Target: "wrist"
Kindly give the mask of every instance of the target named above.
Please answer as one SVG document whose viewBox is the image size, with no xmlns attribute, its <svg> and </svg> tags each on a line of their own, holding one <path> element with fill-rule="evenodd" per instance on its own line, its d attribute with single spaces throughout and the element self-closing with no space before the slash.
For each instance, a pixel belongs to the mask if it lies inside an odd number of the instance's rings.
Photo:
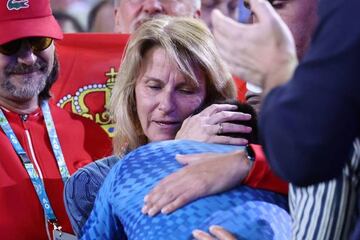
<svg viewBox="0 0 360 240">
<path fill-rule="evenodd" d="M 237 158 L 239 163 L 237 170 L 235 171 L 238 171 L 242 173 L 242 181 L 247 178 L 253 167 L 255 158 L 253 157 L 252 156 L 250 152 L 250 154 L 248 153 L 249 151 L 245 149 L 238 151 L 234 154 L 238 155 L 236 156 L 236 160 Z"/>
<path fill-rule="evenodd" d="M 250 164 L 252 168 L 253 163 L 254 165 L 255 159 L 255 153 L 251 146 L 250 145 L 246 145 L 244 151 L 246 157 L 249 163 L 249 166 Z"/>
<path fill-rule="evenodd" d="M 252 146 L 248 145 L 240 152 L 240 157 L 241 161 L 245 163 L 245 165 L 244 163 L 246 169 L 244 178 L 242 179 L 246 179 L 249 175 L 253 167 L 255 160 L 255 155 L 254 150 L 250 147 Z"/>
<path fill-rule="evenodd" d="M 228 190 L 234 186 L 237 186 L 242 185 L 241 184 L 247 176 L 251 170 L 251 166 L 243 149 L 240 150 L 237 150 L 228 154 L 227 153 L 222 161 L 223 162 L 227 162 L 229 163 L 224 163 L 223 167 L 227 167 L 222 171 L 223 176 L 221 177 L 228 183 L 222 182 L 222 183 L 226 185 Z M 215 159 L 216 162 L 220 159 Z"/>
</svg>

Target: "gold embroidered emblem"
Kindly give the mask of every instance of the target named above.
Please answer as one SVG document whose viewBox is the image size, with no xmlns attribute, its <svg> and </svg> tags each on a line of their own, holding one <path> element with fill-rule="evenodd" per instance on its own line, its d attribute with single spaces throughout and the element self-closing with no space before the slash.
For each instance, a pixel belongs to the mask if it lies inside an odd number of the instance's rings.
<svg viewBox="0 0 360 240">
<path fill-rule="evenodd" d="M 71 106 L 71 111 L 82 116 L 90 119 L 94 121 L 98 124 L 107 132 L 110 137 L 113 137 L 114 124 L 111 122 L 110 113 L 106 110 L 103 112 L 97 113 L 93 113 L 90 110 L 91 106 L 87 106 L 85 102 L 85 98 L 91 94 L 98 93 L 104 93 L 105 98 L 104 101 L 104 109 L 108 109 L 108 106 L 111 94 L 112 89 L 114 85 L 117 74 L 114 67 L 111 67 L 109 71 L 104 74 L 107 78 L 106 83 L 95 83 L 87 85 L 81 87 L 76 91 L 74 95 L 69 94 L 61 98 L 57 103 L 57 107 L 65 108 L 69 103 Z"/>
</svg>

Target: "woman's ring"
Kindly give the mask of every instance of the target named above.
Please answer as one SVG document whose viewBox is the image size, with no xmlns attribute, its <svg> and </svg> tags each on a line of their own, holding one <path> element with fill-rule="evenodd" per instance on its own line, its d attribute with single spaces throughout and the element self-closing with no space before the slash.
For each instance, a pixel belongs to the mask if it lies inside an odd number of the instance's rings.
<svg viewBox="0 0 360 240">
<path fill-rule="evenodd" d="M 223 127 L 222 123 L 219 123 L 219 128 L 217 134 L 220 135 L 223 133 Z"/>
</svg>

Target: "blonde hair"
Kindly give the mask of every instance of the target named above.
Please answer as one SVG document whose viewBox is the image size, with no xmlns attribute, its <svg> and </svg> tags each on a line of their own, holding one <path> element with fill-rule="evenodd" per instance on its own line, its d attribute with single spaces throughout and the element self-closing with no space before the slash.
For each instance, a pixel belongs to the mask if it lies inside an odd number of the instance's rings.
<svg viewBox="0 0 360 240">
<path fill-rule="evenodd" d="M 148 140 L 144 134 L 139 121 L 136 109 L 135 90 L 136 82 L 146 53 L 151 49 L 155 47 L 160 47 L 164 49 L 168 57 L 175 62 L 180 72 L 190 81 L 197 85 L 199 84 L 194 71 L 198 66 L 204 74 L 206 85 L 206 96 L 203 104 L 208 104 L 212 102 L 236 98 L 236 89 L 231 75 L 225 66 L 217 51 L 212 35 L 204 23 L 199 20 L 191 18 L 163 16 L 144 23 L 134 32 L 128 43 L 111 96 L 110 105 L 110 111 L 115 122 L 115 134 L 113 140 L 114 154 L 122 154 L 125 150 L 131 150 L 141 145 L 146 144 Z"/>
</svg>

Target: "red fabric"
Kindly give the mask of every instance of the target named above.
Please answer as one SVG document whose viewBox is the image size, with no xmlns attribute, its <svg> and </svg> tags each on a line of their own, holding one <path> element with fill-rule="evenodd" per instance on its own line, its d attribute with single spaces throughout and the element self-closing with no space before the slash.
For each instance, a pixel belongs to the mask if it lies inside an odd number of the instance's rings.
<svg viewBox="0 0 360 240">
<path fill-rule="evenodd" d="M 56 47 L 60 63 L 60 77 L 52 88 L 53 98 L 61 107 L 69 111 L 76 113 L 93 120 L 101 126 L 112 136 L 113 127 L 108 114 L 105 109 L 109 102 L 110 95 L 121 60 L 129 35 L 113 34 L 101 34 L 86 33 L 82 34 L 65 34 L 63 40 L 56 42 Z M 67 96 L 71 97 L 70 100 L 62 101 Z"/>
<path fill-rule="evenodd" d="M 261 146 L 260 145 L 250 144 L 255 153 L 255 161 L 253 166 L 250 172 L 247 177 L 242 183 L 255 188 L 263 189 L 280 193 L 284 194 L 288 194 L 288 183 L 280 178 L 276 175 L 271 170 Z"/>
<path fill-rule="evenodd" d="M 246 82 L 242 80 L 236 76 L 233 76 L 234 81 L 237 87 L 237 91 L 238 99 L 240 102 L 246 102 L 246 97 L 245 97 L 247 90 L 246 86 Z"/>
<path fill-rule="evenodd" d="M 0 129 L 0 205 L 0 239 L 47 239 L 43 209 L 39 201 L 32 184 L 25 169 L 4 132 Z M 54 121 L 61 146 L 67 166 L 71 174 L 81 167 L 97 159 L 111 154 L 111 143 L 104 131 L 91 121 L 58 108 L 54 106 L 50 105 L 51 110 Z M 42 114 L 39 109 L 24 122 L 20 119 L 19 115 L 9 112 L 4 112 L 21 144 L 27 153 L 30 153 L 29 145 L 26 137 L 25 128 L 29 133 L 36 158 L 43 175 L 48 196 L 60 224 L 66 232 L 72 232 L 71 226 L 66 214 L 63 202 L 63 184 L 60 176 L 55 158 L 54 158 L 44 123 Z M 31 154 L 29 156 L 33 162 Z"/>
<path fill-rule="evenodd" d="M 63 36 L 62 30 L 52 14 L 51 8 L 49 0 L 25 1 L 6 1 L 2 0 L 0 6 L 0 44 L 2 44 L 19 38 L 39 36 L 46 36 L 61 40 Z"/>
<path fill-rule="evenodd" d="M 110 119 L 105 110 L 105 106 L 109 103 L 110 92 L 112 88 L 111 80 L 115 80 L 111 75 L 112 68 L 116 75 L 121 59 L 130 35 L 114 34 L 103 34 L 83 33 L 81 34 L 65 34 L 63 40 L 56 42 L 57 51 L 60 63 L 60 77 L 54 85 L 52 89 L 53 96 L 56 102 L 64 108 L 70 111 L 91 119 L 95 121 L 101 126 L 112 136 L 112 126 L 110 123 Z M 245 82 L 234 76 L 234 80 L 238 90 L 238 98 L 241 102 L 245 101 L 246 86 Z M 89 85 L 94 86 L 103 85 L 107 85 L 99 90 L 87 90 L 88 94 L 78 95 L 81 89 Z M 62 99 L 68 95 L 72 97 L 62 104 Z M 75 96 L 82 100 L 76 105 Z"/>
</svg>

